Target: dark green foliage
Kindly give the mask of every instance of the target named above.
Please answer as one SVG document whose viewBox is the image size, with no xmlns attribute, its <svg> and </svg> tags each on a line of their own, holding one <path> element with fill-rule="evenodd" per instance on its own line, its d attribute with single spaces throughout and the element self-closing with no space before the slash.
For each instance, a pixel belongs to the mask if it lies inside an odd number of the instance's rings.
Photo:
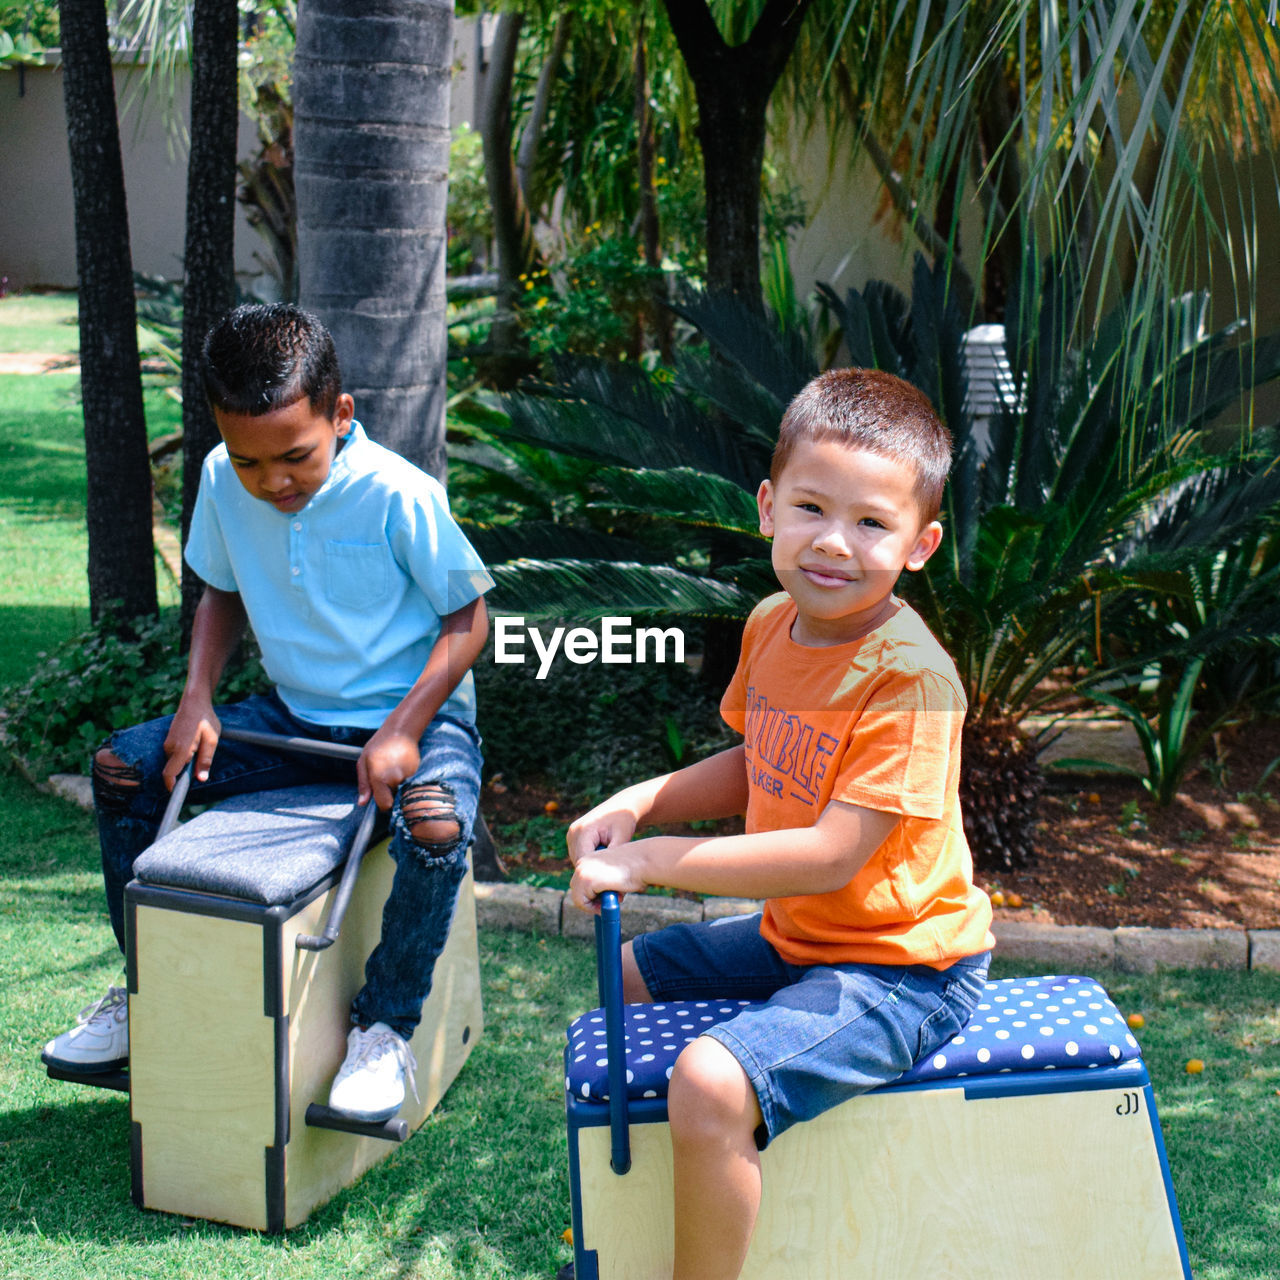
<svg viewBox="0 0 1280 1280">
<path fill-rule="evenodd" d="M 946 267 L 917 260 L 910 299 L 884 283 L 823 298 L 854 363 L 885 368 L 923 388 L 954 435 L 957 458 L 944 500 L 945 544 L 919 575 L 905 575 L 900 585 L 953 656 L 970 699 L 970 723 L 992 722 L 970 754 L 986 782 L 967 781 L 971 794 L 1005 797 L 982 818 L 975 803 L 972 837 L 980 861 L 1004 867 L 1029 857 L 1040 773 L 1015 728 L 1046 696 L 1046 677 L 1069 670 L 1081 689 L 1140 672 L 1154 662 L 1204 658 L 1218 695 L 1234 690 L 1231 709 L 1277 684 L 1275 589 L 1280 583 L 1272 525 L 1280 495 L 1274 443 L 1266 431 L 1220 457 L 1208 428 L 1246 400 L 1253 387 L 1280 375 L 1280 334 L 1244 345 L 1239 324 L 1208 332 L 1206 298 L 1194 295 L 1114 307 L 1095 331 L 1080 332 L 1081 289 L 1069 262 L 1035 263 L 1030 252 L 1010 305 L 1005 348 L 1011 378 L 1003 408 L 982 423 L 971 415 L 964 337 L 969 322 L 956 303 Z M 725 300 L 689 294 L 676 309 L 708 341 L 707 349 L 685 346 L 670 373 L 654 377 L 635 367 L 560 360 L 553 382 L 505 399 L 509 424 L 487 423 L 499 452 L 539 446 L 587 464 L 569 519 L 537 533 L 536 550 L 503 562 L 518 543 L 495 545 L 500 593 L 507 607 L 536 616 L 670 613 L 705 618 L 740 616 L 776 585 L 751 513 L 785 404 L 819 368 L 804 334 Z"/>
<path fill-rule="evenodd" d="M 91 755 L 112 731 L 175 711 L 186 678 L 186 656 L 180 647 L 177 615 L 171 614 L 126 623 L 110 615 L 43 656 L 26 681 L 3 692 L 5 746 L 22 766 L 36 778 L 58 771 L 87 772 Z M 266 689 L 267 683 L 256 655 L 245 646 L 223 678 L 218 697 L 229 702 Z"/>
<path fill-rule="evenodd" d="M 1134 616 L 1146 611 L 1138 646 L 1118 655 L 1121 666 L 1139 667 L 1186 641 L 1152 623 L 1150 611 L 1167 598 L 1196 598 L 1196 576 L 1241 538 L 1255 537 L 1280 497 L 1280 475 L 1269 467 L 1266 435 L 1227 459 L 1208 450 L 1203 428 L 1259 384 L 1280 375 L 1280 336 L 1259 338 L 1247 356 L 1234 325 L 1213 334 L 1204 329 L 1207 302 L 1201 297 L 1172 298 L 1146 326 L 1156 339 L 1140 343 L 1129 303 L 1114 308 L 1096 333 L 1076 337 L 1071 323 L 1079 313 L 1079 286 L 1067 264 L 1052 262 L 1028 274 L 1009 311 L 1028 320 L 1006 327 L 1006 352 L 1016 393 L 982 430 L 968 412 L 966 377 L 958 342 L 964 326 L 943 285 L 942 271 L 918 265 L 911 303 L 883 285 L 832 303 L 860 358 L 869 357 L 927 390 L 954 435 L 957 457 L 944 504 L 945 545 L 919 576 L 902 586 L 953 655 L 969 693 L 972 715 L 1021 718 L 1043 697 L 1043 680 L 1054 669 L 1083 663 L 1082 679 L 1094 683 L 1115 674 L 1116 655 L 1100 650 L 1100 640 L 1132 628 Z M 1256 636 L 1267 600 L 1251 589 L 1196 637 L 1199 653 Z"/>
<path fill-rule="evenodd" d="M 632 239 L 610 238 L 589 245 L 557 266 L 554 272 L 543 268 L 524 282 L 524 290 L 519 299 L 521 329 L 532 353 L 539 356 L 570 354 L 618 360 L 639 360 L 644 349 L 644 321 L 653 308 L 654 285 L 664 279 L 663 269 L 645 266 L 641 249 Z"/>
<path fill-rule="evenodd" d="M 678 742 L 684 763 L 729 746 L 736 738 L 718 717 L 719 694 L 707 689 L 689 665 L 604 666 L 597 663 L 579 666 L 558 658 L 543 681 L 536 679 L 537 664 L 496 665 L 490 646 L 475 665 L 478 713 L 487 774 L 502 774 L 509 783 L 517 784 L 537 779 L 576 797 L 597 797 L 642 778 L 656 775 L 672 769 L 673 744 Z"/>
<path fill-rule="evenodd" d="M 516 472 L 533 493 L 553 458 L 578 461 L 576 496 L 562 500 L 550 526 L 540 520 L 523 549 L 516 534 L 478 530 L 474 541 L 494 567 L 503 606 L 531 617 L 669 614 L 690 619 L 742 619 L 759 598 L 777 589 L 758 527 L 754 493 L 767 472 L 778 424 L 788 401 L 819 369 L 801 333 L 777 326 L 734 301 L 687 292 L 676 306 L 678 315 L 707 339 L 709 347 L 688 348 L 677 356 L 674 369 L 652 375 L 635 365 L 562 357 L 553 362 L 553 379 L 502 400 L 506 422 L 478 404 L 466 411 L 476 444 L 466 446 L 465 461 L 488 470 L 509 490 Z M 547 507 L 537 498 L 530 514 L 540 518 Z"/>
</svg>

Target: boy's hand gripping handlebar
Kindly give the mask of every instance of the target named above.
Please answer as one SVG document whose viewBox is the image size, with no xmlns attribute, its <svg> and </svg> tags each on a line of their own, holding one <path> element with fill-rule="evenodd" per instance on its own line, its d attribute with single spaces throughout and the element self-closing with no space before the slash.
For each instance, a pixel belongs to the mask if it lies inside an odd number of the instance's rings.
<svg viewBox="0 0 1280 1280">
<path fill-rule="evenodd" d="M 370 841 L 377 814 L 377 806 L 366 800 L 360 823 L 352 840 L 326 926 L 321 935 L 299 935 L 295 942 L 298 949 L 325 950 L 336 941 L 353 891 L 363 857 Z M 354 761 L 361 756 L 361 748 L 317 740 L 245 730 L 224 729 L 220 737 L 233 741 Z M 157 835 L 157 840 L 174 829 L 190 787 L 192 764 L 190 759 L 177 777 Z"/>
</svg>

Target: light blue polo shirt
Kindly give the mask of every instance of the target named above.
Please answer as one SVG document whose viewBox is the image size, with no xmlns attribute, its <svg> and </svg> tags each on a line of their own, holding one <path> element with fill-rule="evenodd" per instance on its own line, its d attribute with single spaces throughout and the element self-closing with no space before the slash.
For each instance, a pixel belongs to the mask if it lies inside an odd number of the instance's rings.
<svg viewBox="0 0 1280 1280">
<path fill-rule="evenodd" d="M 377 728 L 417 680 L 440 633 L 442 617 L 468 604 L 494 584 L 479 557 L 450 515 L 444 489 L 433 477 L 367 437 L 359 423 L 354 423 L 322 486 L 298 513 L 282 513 L 244 489 L 221 443 L 205 460 L 185 555 L 188 564 L 208 585 L 241 595 L 268 674 L 293 714 L 313 724 Z M 440 711 L 471 723 L 475 719 L 474 684 L 468 671 Z"/>
</svg>

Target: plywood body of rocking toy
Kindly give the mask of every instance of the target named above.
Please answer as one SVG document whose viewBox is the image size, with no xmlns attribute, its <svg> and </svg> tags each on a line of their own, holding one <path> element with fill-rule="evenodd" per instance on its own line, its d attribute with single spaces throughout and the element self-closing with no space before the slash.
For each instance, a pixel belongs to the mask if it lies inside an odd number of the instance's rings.
<svg viewBox="0 0 1280 1280">
<path fill-rule="evenodd" d="M 366 854 L 338 942 L 325 951 L 297 950 L 296 937 L 321 932 L 334 890 L 333 878 L 296 904 L 266 908 L 200 894 L 131 884 L 127 897 L 130 929 L 130 1015 L 134 1201 L 141 1206 L 273 1232 L 297 1225 L 314 1209 L 395 1148 L 390 1142 L 305 1125 L 308 1104 L 323 1101 L 345 1053 L 351 1000 L 363 982 L 364 962 L 380 937 L 382 908 L 395 870 L 385 842 Z M 469 872 L 460 889 L 456 916 L 414 1039 L 419 1103 L 409 1096 L 399 1115 L 415 1130 L 439 1101 L 483 1032 L 472 876 Z"/>
<path fill-rule="evenodd" d="M 866 1094 L 782 1135 L 763 1154 L 764 1201 L 741 1280 L 975 1280 L 1168 1280 L 1189 1276 L 1144 1067 L 1114 1086 L 967 1098 L 964 1080 Z M 581 1258 L 593 1254 L 599 1280 L 665 1280 L 671 1275 L 673 1239 L 670 1140 L 666 1123 L 631 1124 L 632 1169 L 620 1177 L 609 1168 L 609 1127 L 582 1127 L 569 1135 L 576 1145 Z M 1028 1088 L 1044 1089 L 1043 1077 Z"/>
</svg>

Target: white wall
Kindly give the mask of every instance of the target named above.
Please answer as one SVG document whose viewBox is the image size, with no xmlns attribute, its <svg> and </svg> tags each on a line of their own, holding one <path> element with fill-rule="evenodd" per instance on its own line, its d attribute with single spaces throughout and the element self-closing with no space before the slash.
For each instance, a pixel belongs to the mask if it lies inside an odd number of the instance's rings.
<svg viewBox="0 0 1280 1280">
<path fill-rule="evenodd" d="M 0 274 L 9 278 L 9 288 L 44 286 L 74 288 L 76 280 L 73 204 L 61 71 L 57 65 L 0 72 Z M 168 279 L 180 276 L 185 230 L 186 153 L 180 142 L 175 144 L 164 121 L 158 93 L 146 102 L 132 104 L 123 114 L 120 128 L 134 270 Z M 259 239 L 238 210 L 236 229 L 236 267 L 245 284 L 261 271 L 252 256 Z M 254 126 L 242 117 L 239 152 L 243 158 L 254 148 Z M 127 101 L 129 70 L 118 66 L 115 78 L 118 104 Z M 178 93 L 185 122 L 187 92 L 185 74 Z"/>
</svg>

